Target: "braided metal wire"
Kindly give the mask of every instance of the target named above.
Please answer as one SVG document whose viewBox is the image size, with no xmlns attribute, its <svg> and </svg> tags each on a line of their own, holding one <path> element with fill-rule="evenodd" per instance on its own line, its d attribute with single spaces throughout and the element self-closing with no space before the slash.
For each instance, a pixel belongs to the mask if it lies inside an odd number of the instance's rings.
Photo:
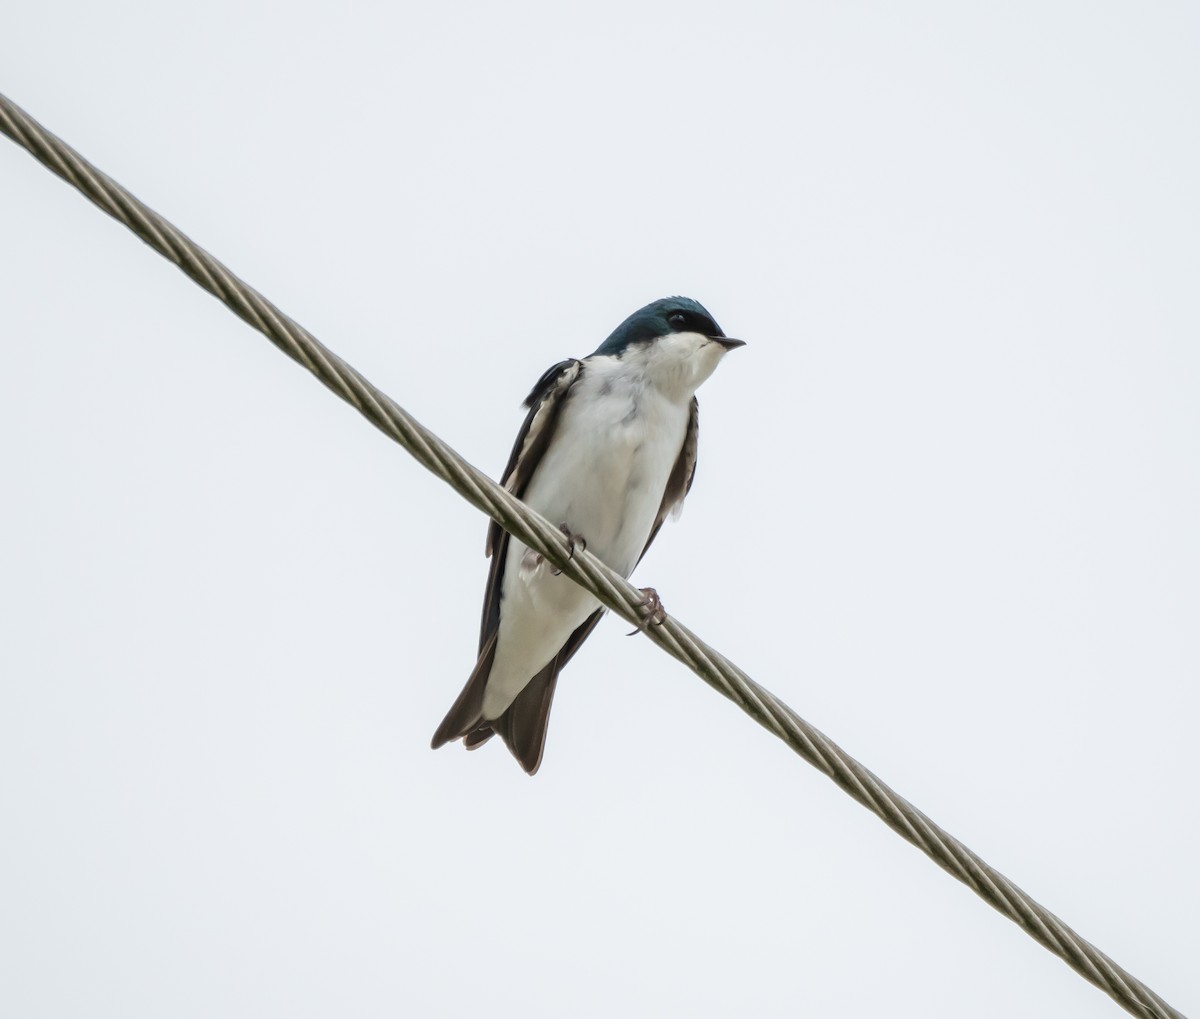
<svg viewBox="0 0 1200 1019">
<path fill-rule="evenodd" d="M 629 622 L 639 624 L 642 593 L 588 552 L 576 550 L 573 556 L 561 531 L 487 477 L 245 282 L 0 94 L 0 130 L 182 270 L 412 454 L 424 466 Z M 675 619 L 668 617 L 662 625 L 648 628 L 647 635 L 901 835 L 1133 1015 L 1182 1019 L 1182 1014 L 955 839 L 820 732 Z"/>
</svg>

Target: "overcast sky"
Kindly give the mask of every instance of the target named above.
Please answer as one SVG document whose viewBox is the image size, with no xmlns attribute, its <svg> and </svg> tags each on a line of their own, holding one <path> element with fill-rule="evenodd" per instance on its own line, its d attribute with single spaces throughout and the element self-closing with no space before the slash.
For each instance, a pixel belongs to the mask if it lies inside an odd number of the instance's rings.
<svg viewBox="0 0 1200 1019">
<path fill-rule="evenodd" d="M 1199 1012 L 1200 706 L 1200 14 L 1185 3 L 703 4 L 51 3 L 10 4 L 0 42 L 0 90 L 242 275 L 478 465 L 497 475 L 521 420 L 520 400 L 548 364 L 590 352 L 632 309 L 669 293 L 697 297 L 730 334 L 747 340 L 703 388 L 699 472 L 682 520 L 666 527 L 634 579 L 658 587 L 664 605 L 1022 887 L 1184 1012 Z M 429 738 L 475 662 L 486 520 L 213 299 L 6 140 L 0 143 L 0 466 L 0 1012 L 9 1017 L 648 1016 L 1108 1016 L 1118 1008 L 650 643 L 608 619 L 561 678 L 541 773 L 530 780 L 501 747 L 429 750 Z"/>
</svg>

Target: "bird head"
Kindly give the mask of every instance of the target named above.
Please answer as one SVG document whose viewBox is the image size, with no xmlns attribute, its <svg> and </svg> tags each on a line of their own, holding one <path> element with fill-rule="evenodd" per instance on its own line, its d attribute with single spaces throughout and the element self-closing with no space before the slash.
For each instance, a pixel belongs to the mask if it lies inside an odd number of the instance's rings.
<svg viewBox="0 0 1200 1019">
<path fill-rule="evenodd" d="M 707 310 L 697 302 L 687 297 L 669 297 L 648 304 L 631 315 L 598 347 L 593 356 L 608 356 L 627 362 L 631 369 L 640 369 L 648 380 L 672 395 L 688 398 L 710 376 L 721 359 L 728 351 L 744 345 L 744 341 L 727 337 Z"/>
</svg>

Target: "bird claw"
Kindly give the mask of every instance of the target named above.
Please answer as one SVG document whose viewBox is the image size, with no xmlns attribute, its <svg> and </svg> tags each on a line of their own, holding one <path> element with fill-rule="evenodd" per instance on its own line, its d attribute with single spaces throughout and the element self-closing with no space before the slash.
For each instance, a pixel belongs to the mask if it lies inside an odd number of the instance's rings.
<svg viewBox="0 0 1200 1019">
<path fill-rule="evenodd" d="M 650 627 L 660 625 L 666 620 L 667 615 L 657 591 L 653 588 L 639 588 L 643 595 L 643 600 L 638 609 L 638 613 L 642 616 L 642 622 L 635 630 L 626 635 L 632 636 L 645 631 Z"/>
<path fill-rule="evenodd" d="M 574 558 L 577 546 L 582 551 L 587 551 L 587 540 L 582 534 L 571 531 L 568 525 L 564 523 L 559 526 L 568 543 L 568 561 Z M 557 576 L 561 575 L 562 569 L 553 570 L 552 576 Z"/>
</svg>

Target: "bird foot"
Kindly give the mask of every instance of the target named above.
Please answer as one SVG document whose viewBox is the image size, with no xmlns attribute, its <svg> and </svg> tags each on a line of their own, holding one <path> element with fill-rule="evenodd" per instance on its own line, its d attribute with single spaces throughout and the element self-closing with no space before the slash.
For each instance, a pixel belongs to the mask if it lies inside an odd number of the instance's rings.
<svg viewBox="0 0 1200 1019">
<path fill-rule="evenodd" d="M 653 588 L 639 588 L 643 595 L 643 600 L 638 609 L 638 614 L 642 617 L 642 621 L 638 628 L 626 635 L 632 636 L 640 632 L 645 632 L 649 627 L 661 625 L 666 620 L 667 615 L 657 591 Z"/>
<path fill-rule="evenodd" d="M 582 534 L 572 531 L 566 523 L 559 524 L 559 529 L 567 539 L 569 551 L 568 555 L 568 559 L 574 559 L 577 546 L 582 551 L 586 551 L 587 547 L 587 540 Z M 561 576 L 562 570 L 554 570 L 552 576 Z"/>
</svg>

